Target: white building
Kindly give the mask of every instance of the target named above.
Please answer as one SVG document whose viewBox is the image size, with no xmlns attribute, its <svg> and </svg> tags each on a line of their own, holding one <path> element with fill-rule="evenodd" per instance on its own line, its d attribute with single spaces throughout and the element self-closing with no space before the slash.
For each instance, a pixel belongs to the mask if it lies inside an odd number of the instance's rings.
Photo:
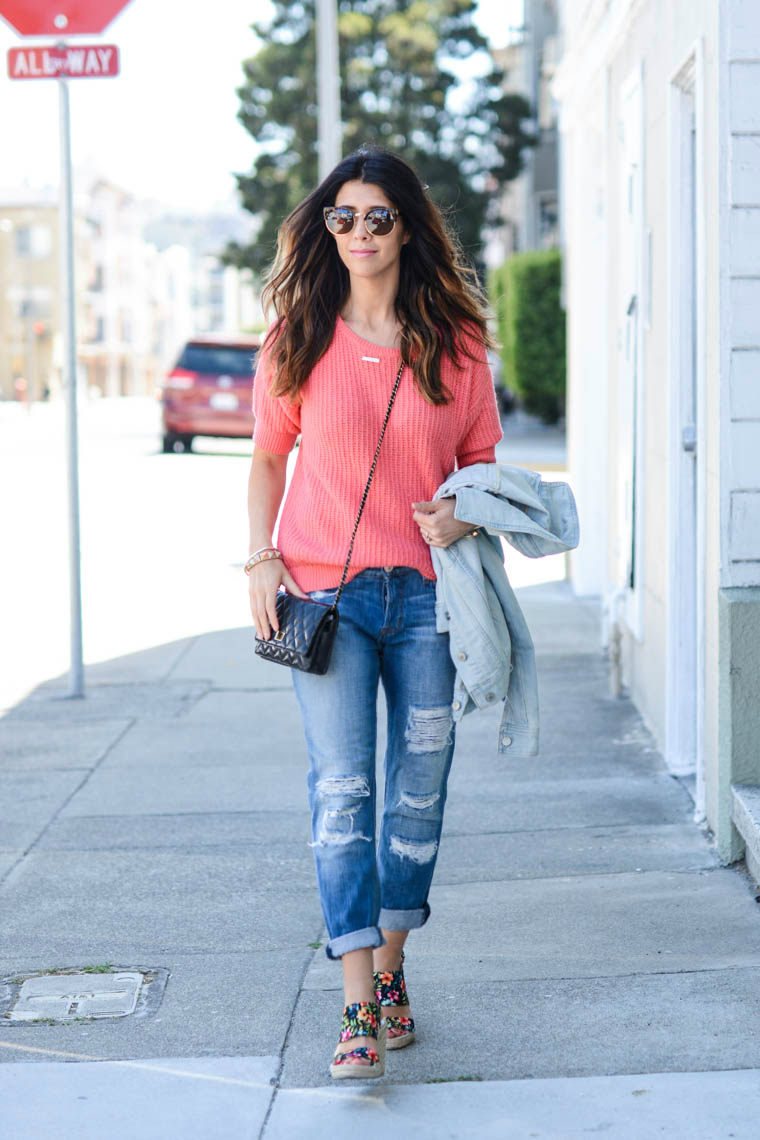
<svg viewBox="0 0 760 1140">
<path fill-rule="evenodd" d="M 570 559 L 575 592 L 603 597 L 606 615 L 602 636 L 613 665 L 653 732 L 672 773 L 693 778 L 697 817 L 706 819 L 725 863 L 746 856 L 751 872 L 760 878 L 760 330 L 760 4 L 752 0 L 561 0 L 561 55 L 552 90 L 561 107 L 561 204 L 568 338 L 568 454 L 581 520 L 581 543 Z"/>
<path fill-rule="evenodd" d="M 91 268 L 88 280 L 76 282 L 78 291 L 84 291 L 88 305 L 88 320 L 79 337 L 79 360 L 86 368 L 88 385 L 109 396 L 145 394 L 151 391 L 156 379 L 153 284 L 156 266 L 156 250 L 141 238 L 147 215 L 144 206 L 129 193 L 99 177 L 78 200 L 79 209 L 85 213 L 90 233 Z"/>
</svg>

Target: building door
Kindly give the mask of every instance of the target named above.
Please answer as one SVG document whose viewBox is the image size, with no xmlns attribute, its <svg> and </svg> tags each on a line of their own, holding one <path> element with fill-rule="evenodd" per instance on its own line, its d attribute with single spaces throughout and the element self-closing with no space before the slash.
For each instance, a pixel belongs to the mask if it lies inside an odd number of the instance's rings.
<svg viewBox="0 0 760 1140">
<path fill-rule="evenodd" d="M 643 529 L 641 516 L 643 459 L 642 352 L 644 231 L 642 86 L 640 73 L 638 68 L 621 89 L 619 166 L 620 222 L 617 265 L 618 293 L 618 392 L 616 450 L 617 455 L 615 529 L 616 542 L 615 587 L 623 603 L 622 615 L 629 631 L 641 641 L 642 635 L 642 551 Z"/>
<path fill-rule="evenodd" d="M 704 815 L 701 763 L 703 667 L 702 598 L 704 567 L 700 506 L 701 497 L 700 470 L 703 433 L 700 412 L 702 385 L 702 295 L 699 160 L 701 147 L 696 109 L 696 60 L 693 55 L 672 80 L 670 109 L 670 150 L 671 164 L 669 217 L 670 239 L 669 262 L 670 382 L 669 481 L 669 570 L 666 762 L 675 775 L 697 774 L 697 818 Z"/>
</svg>

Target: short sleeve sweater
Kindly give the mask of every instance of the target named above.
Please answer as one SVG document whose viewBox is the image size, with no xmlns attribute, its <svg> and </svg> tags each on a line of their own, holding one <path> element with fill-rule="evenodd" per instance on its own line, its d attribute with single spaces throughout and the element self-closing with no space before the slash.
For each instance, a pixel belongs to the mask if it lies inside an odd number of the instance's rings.
<svg viewBox="0 0 760 1140">
<path fill-rule="evenodd" d="M 272 453 L 288 454 L 301 434 L 299 454 L 280 517 L 277 542 L 290 573 L 304 592 L 339 586 L 352 531 L 401 359 L 400 349 L 379 346 L 360 337 L 338 315 L 332 342 L 303 385 L 300 404 L 269 394 L 272 372 L 269 348 L 261 352 L 253 385 L 254 445 Z M 435 578 L 430 551 L 412 517 L 412 502 L 427 501 L 455 468 L 495 460 L 494 445 L 503 437 L 491 373 L 482 343 L 468 334 L 467 343 L 478 359 L 459 354 L 460 371 L 447 355 L 442 359 L 442 380 L 454 398 L 445 405 L 430 405 L 420 393 L 410 369 L 404 369 L 356 537 L 347 580 L 367 568 L 388 565 L 413 567 L 430 580 Z"/>
</svg>

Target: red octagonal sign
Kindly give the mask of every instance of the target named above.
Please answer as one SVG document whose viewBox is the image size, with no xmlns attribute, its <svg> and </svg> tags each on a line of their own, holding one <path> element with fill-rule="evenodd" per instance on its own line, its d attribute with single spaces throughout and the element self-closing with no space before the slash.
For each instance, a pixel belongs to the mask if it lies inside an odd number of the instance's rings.
<svg viewBox="0 0 760 1140">
<path fill-rule="evenodd" d="M 122 9 L 126 7 L 130 0 L 0 0 L 0 14 L 21 36 L 56 36 L 63 39 L 72 35 L 91 35 L 104 31 Z"/>
</svg>

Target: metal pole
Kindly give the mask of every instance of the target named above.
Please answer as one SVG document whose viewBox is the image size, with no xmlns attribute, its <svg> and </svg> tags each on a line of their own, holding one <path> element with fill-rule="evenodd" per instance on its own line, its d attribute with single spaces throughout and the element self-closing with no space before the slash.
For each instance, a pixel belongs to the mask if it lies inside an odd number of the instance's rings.
<svg viewBox="0 0 760 1140">
<path fill-rule="evenodd" d="M 63 345 L 63 378 L 66 401 L 69 517 L 70 595 L 70 698 L 84 697 L 84 677 L 82 633 L 77 424 L 77 366 L 75 312 L 74 251 L 69 92 L 67 78 L 58 77 L 61 169 L 59 204 L 61 321 Z"/>
<path fill-rule="evenodd" d="M 340 160 L 342 151 L 342 133 L 340 115 L 339 76 L 339 57 L 336 0 L 316 0 L 317 85 L 318 95 L 318 174 L 320 183 Z"/>
</svg>

